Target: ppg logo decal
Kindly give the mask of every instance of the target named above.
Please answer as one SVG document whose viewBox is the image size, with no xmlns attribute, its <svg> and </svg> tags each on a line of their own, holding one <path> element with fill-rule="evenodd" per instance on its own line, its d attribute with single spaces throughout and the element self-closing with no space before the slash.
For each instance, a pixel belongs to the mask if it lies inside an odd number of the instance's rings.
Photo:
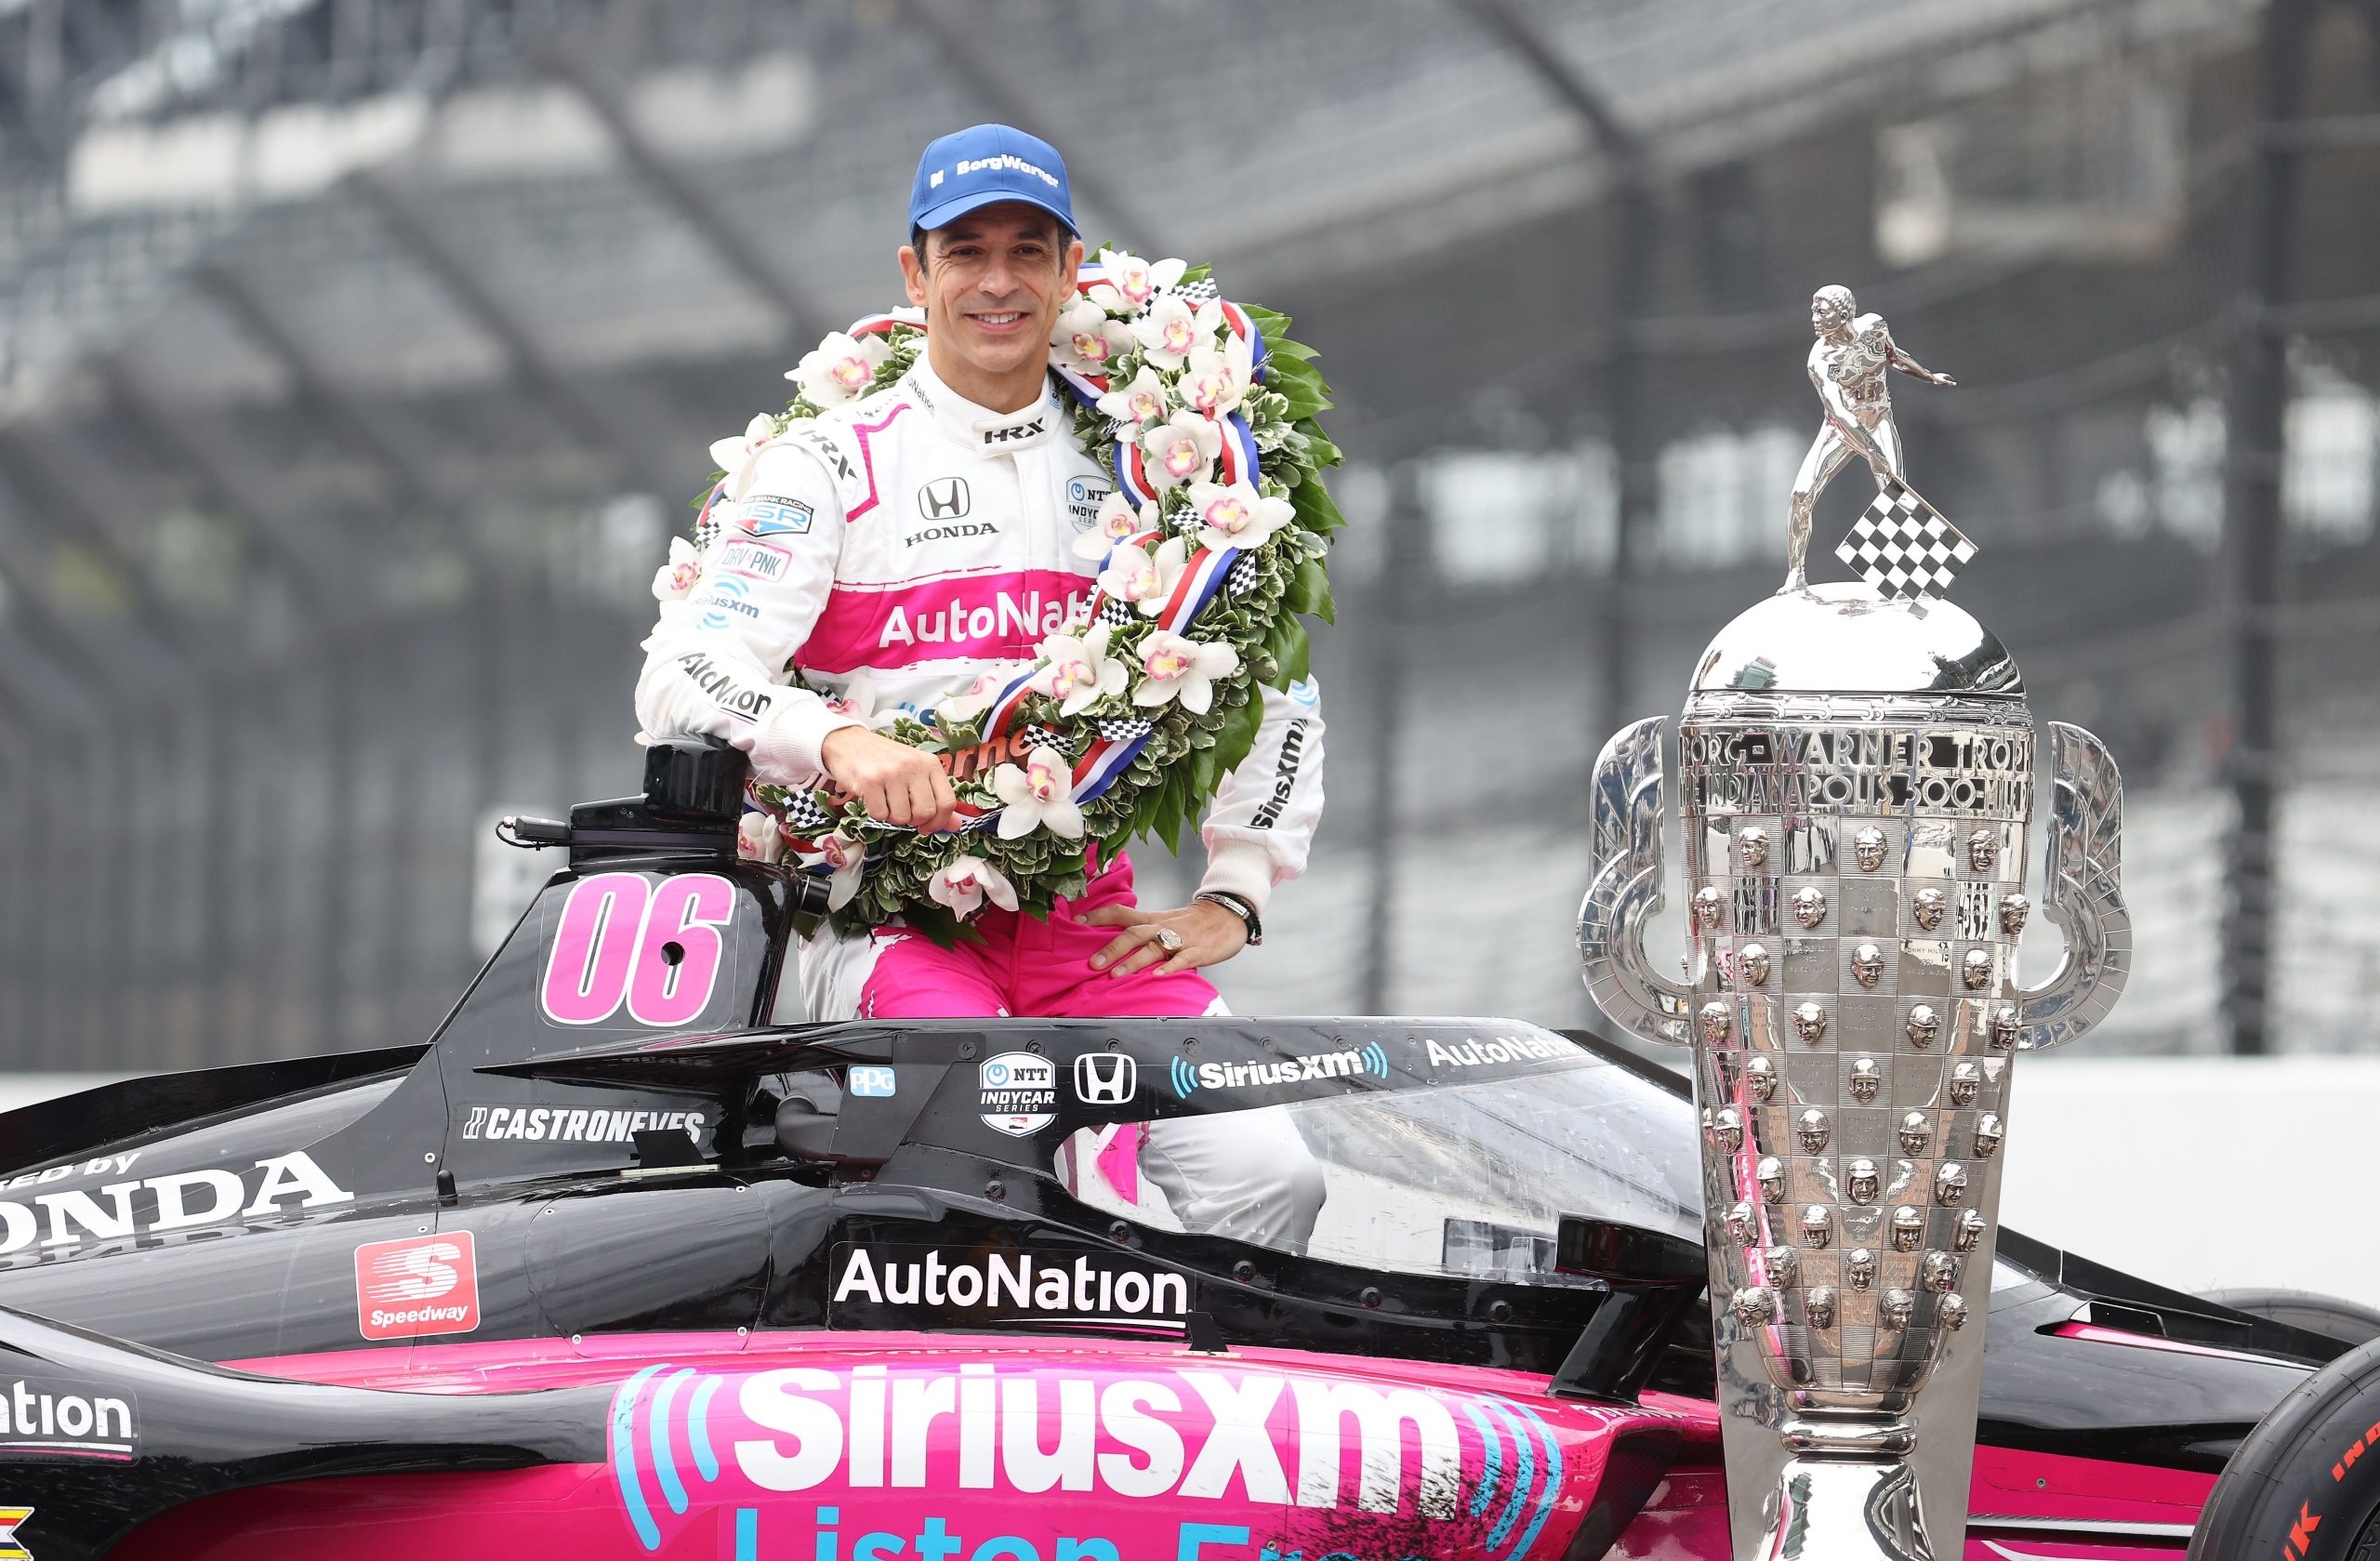
<svg viewBox="0 0 2380 1561">
<path fill-rule="evenodd" d="M 1368 1075 L 1383 1080 L 1389 1077 L 1387 1053 L 1377 1041 L 1360 1050 L 1258 1063 L 1191 1063 L 1178 1056 L 1170 1060 L 1168 1078 L 1178 1097 L 1185 1100 L 1198 1089 L 1231 1090 Z"/>
<path fill-rule="evenodd" d="M 958 476 L 926 483 L 918 491 L 918 505 L 920 517 L 930 521 L 944 521 L 959 519 L 969 514 L 971 509 L 971 493 L 966 480 Z"/>
<path fill-rule="evenodd" d="M 894 1070 L 889 1066 L 855 1065 L 848 1070 L 847 1084 L 850 1094 L 861 1098 L 891 1098 L 896 1094 L 896 1080 Z"/>
<path fill-rule="evenodd" d="M 1080 1053 L 1073 1063 L 1073 1086 L 1078 1100 L 1089 1105 L 1121 1105 L 1131 1102 L 1137 1094 L 1137 1061 L 1132 1057 L 1118 1053 Z"/>
</svg>

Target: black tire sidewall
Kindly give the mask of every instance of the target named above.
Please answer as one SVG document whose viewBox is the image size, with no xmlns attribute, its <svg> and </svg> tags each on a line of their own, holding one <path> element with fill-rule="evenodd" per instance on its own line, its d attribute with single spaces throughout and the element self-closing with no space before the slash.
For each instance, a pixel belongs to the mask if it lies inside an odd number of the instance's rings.
<svg viewBox="0 0 2380 1561">
<path fill-rule="evenodd" d="M 2188 1553 L 2191 1561 L 2380 1561 L 2380 1544 L 2358 1550 L 2357 1541 L 2380 1507 L 2380 1340 L 2340 1356 L 2299 1385 L 2258 1424 L 2229 1461 L 2201 1516 Z"/>
</svg>

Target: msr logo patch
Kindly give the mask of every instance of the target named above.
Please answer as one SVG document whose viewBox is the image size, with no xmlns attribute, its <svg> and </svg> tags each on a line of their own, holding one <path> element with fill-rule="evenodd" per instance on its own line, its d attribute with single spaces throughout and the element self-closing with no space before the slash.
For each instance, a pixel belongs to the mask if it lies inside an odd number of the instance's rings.
<svg viewBox="0 0 2380 1561">
<path fill-rule="evenodd" d="M 355 1250 L 355 1266 L 360 1332 L 364 1339 L 377 1341 L 474 1331 L 481 1322 L 473 1238 L 469 1231 L 366 1244 Z"/>
<path fill-rule="evenodd" d="M 815 518 L 811 506 L 794 499 L 775 495 L 753 495 L 740 501 L 730 514 L 731 523 L 748 536 L 759 537 L 781 535 L 807 535 Z"/>
</svg>

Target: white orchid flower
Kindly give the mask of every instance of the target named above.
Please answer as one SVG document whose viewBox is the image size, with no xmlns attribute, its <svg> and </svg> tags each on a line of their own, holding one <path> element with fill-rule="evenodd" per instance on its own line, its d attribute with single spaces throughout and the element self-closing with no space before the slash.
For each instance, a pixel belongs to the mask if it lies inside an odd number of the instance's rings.
<svg viewBox="0 0 2380 1561">
<path fill-rule="evenodd" d="M 1196 536 L 1199 545 L 1213 551 L 1224 549 L 1254 549 L 1291 523 L 1295 510 L 1290 501 L 1263 496 L 1250 483 L 1240 483 L 1226 486 L 1210 483 L 1191 484 L 1187 496 L 1199 528 Z"/>
<path fill-rule="evenodd" d="M 673 537 L 670 542 L 668 562 L 657 571 L 652 585 L 652 592 L 657 602 L 667 604 L 682 601 L 699 581 L 702 568 L 701 556 L 689 541 L 682 537 Z"/>
<path fill-rule="evenodd" d="M 1072 549 L 1077 557 L 1103 562 L 1117 545 L 1136 533 L 1157 529 L 1158 522 L 1155 504 L 1135 508 L 1118 493 L 1112 490 L 1101 503 L 1092 527 L 1075 537 Z"/>
<path fill-rule="evenodd" d="M 1238 653 L 1228 644 L 1197 642 L 1166 629 L 1148 634 L 1138 649 L 1144 678 L 1131 696 L 1134 706 L 1155 708 L 1178 699 L 1183 708 L 1198 715 L 1208 712 L 1212 701 L 1212 680 L 1229 675 L 1240 666 Z"/>
<path fill-rule="evenodd" d="M 1227 331 L 1219 343 L 1210 342 L 1191 351 L 1178 390 L 1183 401 L 1211 417 L 1219 417 L 1241 405 L 1253 377 L 1253 352 L 1250 341 Z"/>
<path fill-rule="evenodd" d="M 879 707 L 879 695 L 868 674 L 863 671 L 852 677 L 840 692 L 822 694 L 822 702 L 828 710 L 858 720 L 873 731 L 887 730 L 910 710 L 897 704 Z"/>
<path fill-rule="evenodd" d="M 1170 295 L 1159 298 L 1142 318 L 1132 323 L 1130 329 L 1142 346 L 1146 362 L 1167 372 L 1181 369 L 1196 348 L 1211 343 L 1224 323 L 1220 306 L 1210 301 L 1194 311 L 1181 297 Z"/>
<path fill-rule="evenodd" d="M 929 897 L 951 910 L 962 919 L 972 917 L 987 898 L 1001 909 L 1015 911 L 1019 902 L 1013 886 L 987 859 L 971 853 L 958 858 L 936 872 L 928 882 Z"/>
<path fill-rule="evenodd" d="M 1106 311 L 1089 299 L 1079 299 L 1063 311 L 1052 328 L 1051 342 L 1057 365 L 1089 376 L 1107 375 L 1115 361 L 1132 348 L 1134 337 L 1128 326 L 1108 317 Z"/>
<path fill-rule="evenodd" d="M 1187 563 L 1187 544 L 1183 537 L 1171 537 L 1159 544 L 1153 552 L 1139 547 L 1118 546 L 1097 581 L 1100 589 L 1112 599 L 1134 605 L 1143 616 L 1158 616 L 1172 593 Z"/>
<path fill-rule="evenodd" d="M 1212 465 L 1221 454 L 1223 434 L 1216 423 L 1195 411 L 1183 410 L 1143 433 L 1140 440 L 1147 457 L 1148 477 L 1159 487 L 1209 481 Z"/>
<path fill-rule="evenodd" d="M 773 415 L 764 413 L 754 416 L 741 437 L 716 441 L 709 445 L 709 453 L 716 467 L 727 474 L 731 484 L 739 477 L 749 458 L 776 437 L 777 420 Z"/>
<path fill-rule="evenodd" d="M 786 377 L 798 383 L 805 398 L 820 407 L 830 407 L 854 399 L 869 391 L 876 371 L 890 356 L 890 345 L 880 337 L 872 336 L 864 341 L 840 331 L 826 335 L 818 348 L 806 354 Z"/>
<path fill-rule="evenodd" d="M 1144 364 L 1129 385 L 1114 389 L 1097 401 L 1097 410 L 1116 422 L 1142 430 L 1165 417 L 1168 408 L 1168 390 L 1165 382 L 1157 371 Z"/>
<path fill-rule="evenodd" d="M 1121 695 L 1126 691 L 1129 675 L 1122 659 L 1107 655 L 1113 627 L 1101 623 L 1080 638 L 1062 633 L 1051 635 L 1040 647 L 1046 664 L 1034 674 L 1027 685 L 1033 692 L 1059 700 L 1061 716 L 1075 717 L 1104 699 Z"/>
<path fill-rule="evenodd" d="M 944 724 L 962 723 L 973 721 L 988 708 L 1004 685 L 988 672 L 977 676 L 967 689 L 945 697 L 936 705 L 937 721 Z"/>
<path fill-rule="evenodd" d="M 989 782 L 1004 806 L 996 830 L 1001 839 L 1016 840 L 1045 825 L 1054 834 L 1069 840 L 1080 840 L 1086 827 L 1080 808 L 1072 799 L 1073 776 L 1064 759 L 1040 747 L 1028 751 L 1025 765 L 1002 764 L 996 768 Z"/>
<path fill-rule="evenodd" d="M 865 853 L 858 841 L 838 831 L 817 840 L 820 860 L 830 867 L 828 907 L 829 911 L 840 909 L 856 894 L 864 873 Z"/>
<path fill-rule="evenodd" d="M 1125 313 L 1138 310 L 1156 295 L 1177 284 L 1187 267 L 1183 259 L 1168 258 L 1152 263 L 1131 254 L 1103 248 L 1097 257 L 1107 280 L 1090 288 L 1088 298 L 1113 312 Z"/>
<path fill-rule="evenodd" d="M 756 811 L 745 813 L 739 824 L 737 834 L 737 854 L 739 858 L 768 864 L 776 863 L 782 855 L 784 844 L 777 819 L 773 814 Z"/>
</svg>

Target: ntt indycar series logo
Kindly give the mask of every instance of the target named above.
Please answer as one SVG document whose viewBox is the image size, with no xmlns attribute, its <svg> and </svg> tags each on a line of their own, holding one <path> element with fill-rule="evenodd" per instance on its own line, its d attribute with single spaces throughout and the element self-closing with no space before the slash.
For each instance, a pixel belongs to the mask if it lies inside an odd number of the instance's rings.
<svg viewBox="0 0 2380 1561">
<path fill-rule="evenodd" d="M 1170 1063 L 1170 1080 L 1178 1097 L 1186 1100 L 1198 1090 L 1235 1090 L 1367 1075 L 1384 1079 L 1390 1076 L 1386 1052 L 1377 1041 L 1360 1049 L 1273 1061 L 1248 1063 L 1209 1062 L 1195 1064 L 1177 1056 Z"/>
<path fill-rule="evenodd" d="M 1558 1553 L 1577 1517 L 1555 1526 L 1567 1478 L 1601 1433 L 1603 1411 L 1573 1406 L 1544 1408 L 1495 1393 L 1345 1378 L 1321 1369 L 1247 1370 L 1134 1359 L 934 1356 L 931 1364 L 809 1365 L 729 1373 L 657 1362 L 618 1387 L 605 1421 L 609 1470 L 622 1513 L 644 1554 L 826 1561 L 1261 1561 L 1302 1552 L 1355 1561 L 1460 1555 L 1499 1561 Z"/>
</svg>

